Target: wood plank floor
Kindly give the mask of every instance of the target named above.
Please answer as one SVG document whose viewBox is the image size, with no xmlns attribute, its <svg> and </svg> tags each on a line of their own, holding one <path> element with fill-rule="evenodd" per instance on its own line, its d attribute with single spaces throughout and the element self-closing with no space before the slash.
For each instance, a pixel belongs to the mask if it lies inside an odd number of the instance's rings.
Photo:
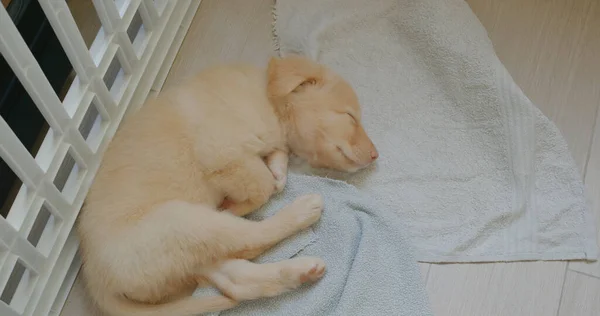
<svg viewBox="0 0 600 316">
<path fill-rule="evenodd" d="M 583 175 L 597 218 L 600 217 L 600 2 L 596 0 L 467 0 L 473 10 L 487 29 L 499 56 L 515 80 L 535 104 L 556 123 L 564 135 Z M 549 315 L 572 316 L 600 316 L 600 263 L 533 262 L 519 263 L 457 265 L 420 265 L 435 314 L 439 316 L 544 316 Z M 273 52 L 271 40 L 271 8 L 273 0 L 204 0 L 201 5 L 168 77 L 166 87 L 216 62 L 231 61 L 244 61 L 264 66 Z M 62 315 L 67 316 L 89 315 L 79 280 L 69 298 Z"/>
</svg>

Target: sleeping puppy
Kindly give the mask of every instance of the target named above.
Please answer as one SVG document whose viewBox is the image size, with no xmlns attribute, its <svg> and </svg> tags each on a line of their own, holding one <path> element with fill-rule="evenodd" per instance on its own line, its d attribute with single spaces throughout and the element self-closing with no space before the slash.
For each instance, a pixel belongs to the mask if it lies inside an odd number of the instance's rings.
<svg viewBox="0 0 600 316">
<path fill-rule="evenodd" d="M 202 72 L 181 85 L 162 94 L 126 119 L 107 150 L 78 221 L 77 230 L 81 241 L 82 271 L 89 294 L 98 306 L 112 316 L 145 315 L 194 315 L 231 308 L 241 301 L 274 296 L 320 278 L 325 272 L 325 264 L 320 258 L 300 257 L 274 263 L 256 264 L 249 261 L 284 239 L 310 226 L 320 218 L 324 202 L 319 195 L 302 196 L 270 218 L 256 223 L 241 217 L 259 208 L 274 194 L 285 186 L 289 152 L 297 155 L 315 166 L 353 172 L 366 166 L 377 158 L 378 153 L 362 127 L 358 99 L 349 84 L 330 70 L 301 57 L 271 59 L 267 70 L 241 65 L 219 66 Z M 214 285 L 224 295 L 200 298 L 189 296 L 193 289 L 209 284 Z"/>
</svg>

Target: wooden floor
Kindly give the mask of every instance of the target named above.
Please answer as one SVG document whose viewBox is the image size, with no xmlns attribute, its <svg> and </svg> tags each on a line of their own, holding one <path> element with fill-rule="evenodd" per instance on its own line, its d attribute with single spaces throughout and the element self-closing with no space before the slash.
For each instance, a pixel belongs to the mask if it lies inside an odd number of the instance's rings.
<svg viewBox="0 0 600 316">
<path fill-rule="evenodd" d="M 566 138 L 583 176 L 596 214 L 600 217 L 600 1 L 595 0 L 467 0 L 487 29 L 500 57 L 516 81 L 535 104 L 558 125 Z M 600 316 L 600 263 L 533 262 L 522 263 L 457 265 L 421 265 L 425 282 L 435 314 L 439 316 L 520 316 L 525 315 Z M 271 42 L 271 12 L 272 0 L 204 0 L 198 12 L 165 84 L 169 86 L 186 76 L 217 62 L 239 60 L 265 65 L 269 56 L 274 54 Z M 61 315 L 68 316 L 91 315 L 84 307 L 81 285 L 78 281 Z"/>
</svg>

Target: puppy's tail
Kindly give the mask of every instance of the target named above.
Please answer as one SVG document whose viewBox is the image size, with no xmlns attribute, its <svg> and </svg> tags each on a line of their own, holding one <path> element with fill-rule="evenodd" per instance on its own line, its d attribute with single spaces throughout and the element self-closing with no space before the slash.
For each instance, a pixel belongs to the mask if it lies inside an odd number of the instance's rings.
<svg viewBox="0 0 600 316">
<path fill-rule="evenodd" d="M 119 316 L 194 316 L 205 313 L 221 311 L 236 306 L 238 302 L 227 297 L 223 296 L 214 296 L 198 298 L 192 296 L 162 304 L 147 304 L 133 301 L 121 296 L 110 296 L 104 297 L 103 307 L 112 315 Z"/>
</svg>

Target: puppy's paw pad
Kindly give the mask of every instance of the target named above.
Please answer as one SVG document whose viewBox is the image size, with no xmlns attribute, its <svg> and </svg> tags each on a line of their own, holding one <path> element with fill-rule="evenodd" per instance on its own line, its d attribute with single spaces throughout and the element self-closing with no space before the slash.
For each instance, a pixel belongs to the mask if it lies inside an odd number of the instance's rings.
<svg viewBox="0 0 600 316">
<path fill-rule="evenodd" d="M 287 288 L 295 288 L 305 283 L 309 283 L 315 282 L 325 275 L 326 266 L 325 262 L 320 258 L 308 257 L 298 257 L 287 262 L 286 266 L 282 270 L 283 281 L 288 284 Z"/>
<path fill-rule="evenodd" d="M 324 275 L 325 271 L 325 264 L 323 263 L 315 263 L 310 270 L 300 275 L 300 279 L 299 279 L 301 283 L 314 282 L 320 279 Z"/>
</svg>

